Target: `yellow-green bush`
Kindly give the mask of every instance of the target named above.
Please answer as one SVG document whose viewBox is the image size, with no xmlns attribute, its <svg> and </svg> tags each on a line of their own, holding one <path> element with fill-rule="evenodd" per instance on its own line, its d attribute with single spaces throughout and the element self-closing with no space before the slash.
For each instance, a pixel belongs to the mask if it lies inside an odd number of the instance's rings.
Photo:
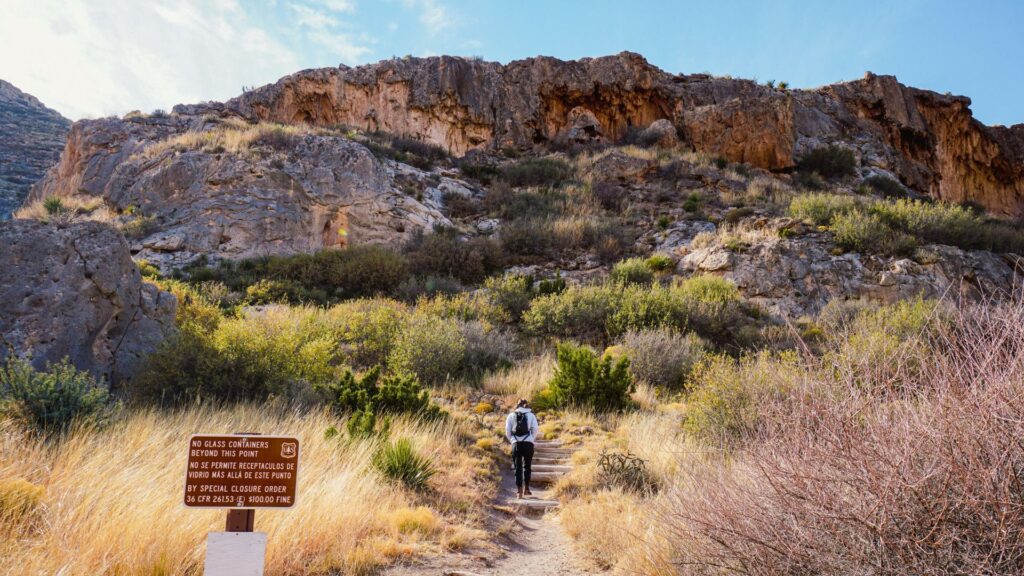
<svg viewBox="0 0 1024 576">
<path fill-rule="evenodd" d="M 737 360 L 723 355 L 710 355 L 694 368 L 692 391 L 688 394 L 684 428 L 696 437 L 712 443 L 729 443 L 742 440 L 752 435 L 758 428 L 763 407 L 774 397 L 780 397 L 801 373 L 795 353 L 786 352 L 775 355 L 765 352 L 746 355 Z"/>
<path fill-rule="evenodd" d="M 809 220 L 818 225 L 828 225 L 837 214 L 844 214 L 853 210 L 859 206 L 860 202 L 857 198 L 850 196 L 825 193 L 811 193 L 798 196 L 791 200 L 788 214 L 794 218 Z"/>
<path fill-rule="evenodd" d="M 456 321 L 422 313 L 414 313 L 404 324 L 388 357 L 388 365 L 391 370 L 401 373 L 416 374 L 426 385 L 438 385 L 460 374 L 466 346 L 466 341 Z"/>
</svg>

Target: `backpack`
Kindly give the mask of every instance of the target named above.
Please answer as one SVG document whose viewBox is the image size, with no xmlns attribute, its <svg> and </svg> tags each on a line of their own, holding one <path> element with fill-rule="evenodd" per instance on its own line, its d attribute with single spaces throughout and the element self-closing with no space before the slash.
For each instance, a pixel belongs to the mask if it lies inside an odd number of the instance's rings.
<svg viewBox="0 0 1024 576">
<path fill-rule="evenodd" d="M 524 412 L 516 412 L 516 420 L 513 432 L 513 437 L 524 437 L 529 436 L 530 432 L 528 413 Z"/>
</svg>

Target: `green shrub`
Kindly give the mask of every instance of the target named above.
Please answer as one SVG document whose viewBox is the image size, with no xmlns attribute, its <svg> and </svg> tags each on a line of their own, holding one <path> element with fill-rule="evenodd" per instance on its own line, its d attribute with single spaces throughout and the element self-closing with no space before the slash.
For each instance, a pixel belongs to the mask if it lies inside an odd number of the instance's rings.
<svg viewBox="0 0 1024 576">
<path fill-rule="evenodd" d="M 376 414 L 370 407 L 362 410 L 357 410 L 350 415 L 346 423 L 346 431 L 350 439 L 366 439 L 376 437 L 386 438 L 390 426 L 386 418 L 382 427 L 378 428 L 377 424 L 378 420 Z M 335 428 L 333 435 L 338 434 Z"/>
<path fill-rule="evenodd" d="M 489 184 L 500 175 L 500 171 L 498 167 L 490 164 L 480 164 L 463 161 L 459 163 L 459 167 L 464 177 L 477 180 L 484 184 Z"/>
<path fill-rule="evenodd" d="M 734 342 L 740 328 L 747 320 L 741 305 L 738 289 L 731 282 L 712 276 L 697 276 L 667 287 L 656 284 L 650 287 L 612 283 L 568 288 L 564 292 L 536 298 L 523 316 L 523 322 L 526 330 L 535 334 L 580 339 L 593 342 L 603 342 L 610 338 L 615 338 L 629 330 L 656 328 L 673 328 L 680 331 L 696 330 L 700 335 L 720 344 Z"/>
<path fill-rule="evenodd" d="M 467 284 L 475 284 L 481 282 L 488 276 L 500 270 L 504 264 L 504 255 L 501 245 L 489 238 L 478 238 L 464 239 L 460 238 L 456 230 L 449 228 L 438 228 L 431 234 L 417 234 L 405 249 L 412 272 L 420 276 L 449 276 Z"/>
<path fill-rule="evenodd" d="M 879 217 L 873 214 L 867 214 L 859 210 L 846 213 L 839 213 L 834 216 L 831 222 L 831 229 L 834 234 L 836 244 L 846 250 L 865 252 L 881 251 L 890 234 L 890 230 Z"/>
<path fill-rule="evenodd" d="M 461 368 L 463 376 L 472 379 L 478 379 L 488 372 L 493 370 L 511 367 L 514 359 L 518 354 L 519 349 L 513 333 L 503 328 L 495 328 L 483 322 L 472 320 L 458 323 L 465 342 L 465 348 Z"/>
<path fill-rule="evenodd" d="M 518 322 L 536 294 L 533 287 L 533 278 L 529 276 L 510 274 L 488 278 L 485 283 L 485 287 L 492 302 L 504 313 L 505 319 L 509 322 Z"/>
<path fill-rule="evenodd" d="M 646 259 L 647 267 L 657 273 L 667 272 L 671 270 L 675 267 L 675 261 L 670 256 L 663 254 L 654 254 Z"/>
<path fill-rule="evenodd" d="M 331 308 L 327 313 L 338 326 L 341 341 L 346 351 L 347 361 L 355 366 L 368 369 L 376 365 L 385 363 L 403 326 L 406 317 L 409 313 L 408 307 L 397 301 L 377 298 L 378 299 L 363 299 L 342 303 Z"/>
<path fill-rule="evenodd" d="M 340 413 L 349 413 L 364 412 L 363 418 L 368 418 L 365 413 L 375 414 L 409 414 L 426 418 L 436 418 L 442 415 L 440 408 L 431 402 L 428 391 L 423 390 L 415 376 L 406 374 L 390 375 L 382 378 L 381 369 L 378 365 L 360 377 L 350 370 L 346 370 L 335 380 L 321 384 L 316 387 L 331 408 Z"/>
<path fill-rule="evenodd" d="M 333 380 L 340 353 L 337 343 L 339 334 L 322 323 L 314 310 L 300 309 L 272 309 L 260 314 L 223 319 L 208 331 L 194 324 L 184 325 L 175 336 L 169 339 L 148 357 L 145 367 L 129 386 L 129 394 L 135 401 L 170 404 L 203 399 L 213 399 L 229 401 L 250 400 L 264 400 L 270 397 L 291 397 L 306 387 Z"/>
<path fill-rule="evenodd" d="M 621 345 L 630 361 L 630 370 L 634 377 L 649 384 L 675 390 L 682 388 L 693 367 L 703 356 L 706 346 L 700 338 L 692 334 L 682 334 L 674 330 L 663 328 L 659 329 L 635 330 L 626 331 L 621 340 Z"/>
<path fill-rule="evenodd" d="M 553 158 L 529 158 L 517 162 L 504 168 L 501 172 L 501 179 L 513 187 L 530 186 L 543 186 L 554 187 L 569 179 L 574 175 L 572 166 L 561 160 Z"/>
<path fill-rule="evenodd" d="M 438 385 L 460 374 L 466 346 L 465 338 L 462 334 L 456 320 L 418 313 L 411 316 L 402 328 L 388 357 L 388 366 L 393 372 L 416 375 L 427 385 Z"/>
<path fill-rule="evenodd" d="M 294 282 L 287 280 L 278 280 L 264 279 L 246 288 L 244 302 L 250 305 L 259 305 L 279 303 L 285 304 L 302 302 L 306 293 L 301 286 Z"/>
<path fill-rule="evenodd" d="M 761 415 L 773 398 L 777 399 L 786 391 L 789 384 L 799 378 L 800 370 L 796 354 L 788 351 L 774 356 L 766 351 L 757 354 L 743 356 L 738 360 L 722 355 L 709 356 L 699 363 L 694 370 L 692 391 L 686 396 L 687 408 L 684 429 L 696 437 L 713 444 L 727 444 L 752 437 L 761 424 Z"/>
<path fill-rule="evenodd" d="M 47 214 L 53 216 L 63 213 L 66 209 L 61 198 L 52 196 L 46 198 L 43 202 L 43 206 Z"/>
<path fill-rule="evenodd" d="M 568 212 L 568 195 L 563 190 L 546 188 L 538 189 L 517 190 L 512 188 L 505 182 L 501 182 L 489 188 L 482 201 L 482 207 L 488 215 L 506 220 L 524 220 L 562 215 Z"/>
<path fill-rule="evenodd" d="M 417 491 L 423 491 L 429 488 L 429 481 L 437 472 L 431 458 L 421 455 L 415 451 L 408 439 L 402 438 L 381 447 L 373 457 L 373 466 L 388 480 L 398 482 L 410 489 Z"/>
<path fill-rule="evenodd" d="M 817 173 L 825 178 L 832 178 L 856 175 L 856 161 L 853 151 L 848 148 L 836 145 L 818 146 L 800 159 L 797 164 L 798 168 L 801 172 Z"/>
<path fill-rule="evenodd" d="M 136 263 L 142 277 L 148 279 L 159 279 L 161 275 L 159 269 L 154 265 L 144 259 L 140 259 L 136 261 Z"/>
<path fill-rule="evenodd" d="M 600 412 L 623 410 L 632 404 L 630 395 L 635 388 L 629 370 L 629 360 L 625 358 L 614 359 L 607 355 L 600 357 L 589 347 L 574 345 L 570 343 L 560 343 L 557 348 L 557 365 L 553 379 L 547 384 L 557 406 L 573 406 L 588 407 Z"/>
<path fill-rule="evenodd" d="M 611 279 L 616 282 L 625 283 L 647 285 L 652 284 L 654 277 L 654 273 L 645 260 L 641 258 L 637 257 L 627 259 L 619 262 L 614 265 L 611 271 Z"/>
<path fill-rule="evenodd" d="M 852 211 L 859 206 L 859 201 L 854 197 L 850 196 L 822 193 L 812 193 L 798 196 L 792 199 L 788 211 L 790 216 L 794 218 L 808 220 L 818 225 L 828 225 L 837 214 L 844 214 Z"/>
<path fill-rule="evenodd" d="M 66 357 L 56 364 L 48 363 L 45 370 L 39 372 L 27 361 L 12 356 L 0 370 L 0 413 L 17 420 L 29 428 L 45 434 L 66 432 L 74 423 L 93 424 L 101 423 L 108 415 L 109 395 L 105 387 L 87 372 L 77 370 Z"/>
<path fill-rule="evenodd" d="M 827 184 L 823 178 L 816 172 L 798 172 L 795 178 L 794 183 L 798 188 L 810 190 L 824 190 L 827 186 Z"/>
</svg>

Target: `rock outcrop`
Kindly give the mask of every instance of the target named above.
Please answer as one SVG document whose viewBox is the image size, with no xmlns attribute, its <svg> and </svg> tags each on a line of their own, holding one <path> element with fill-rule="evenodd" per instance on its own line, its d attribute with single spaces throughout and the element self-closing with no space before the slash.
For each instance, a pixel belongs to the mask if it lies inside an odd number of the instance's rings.
<svg viewBox="0 0 1024 576">
<path fill-rule="evenodd" d="M 987 297 L 1006 297 L 1019 286 L 1024 276 L 1024 261 L 1013 255 L 1000 255 L 985 251 L 963 250 L 952 246 L 930 245 L 918 249 L 913 258 L 860 254 L 851 252 L 836 254 L 832 252 L 834 246 L 825 233 L 809 233 L 796 238 L 782 238 L 772 234 L 740 251 L 718 242 L 685 252 L 679 263 L 680 273 L 707 273 L 722 276 L 734 282 L 745 297 L 777 315 L 793 318 L 816 314 L 831 300 L 865 299 L 887 304 L 916 297 L 978 300 Z M 785 222 L 776 226 L 792 224 Z"/>
<path fill-rule="evenodd" d="M 8 219 L 12 211 L 20 205 L 32 186 L 59 158 L 71 122 L 55 111 L 46 107 L 36 98 L 23 92 L 6 81 L 0 80 L 0 159 L 0 221 Z"/>
<path fill-rule="evenodd" d="M 28 356 L 37 367 L 68 357 L 79 369 L 87 370 L 116 386 L 131 378 L 140 366 L 141 360 L 173 330 L 176 302 L 173 295 L 143 281 L 123 238 L 117 230 L 95 221 L 62 226 L 50 225 L 32 221 L 15 220 L 0 224 L 0 271 L 0 361 L 13 349 L 19 356 Z"/>
<path fill-rule="evenodd" d="M 863 169 L 879 168 L 893 173 L 912 189 L 949 201 L 976 201 L 995 213 L 1008 216 L 1024 216 L 1024 124 L 1009 128 L 984 126 L 970 115 L 969 99 L 905 87 L 893 77 L 868 74 L 864 79 L 808 90 L 781 90 L 748 81 L 705 75 L 673 75 L 656 68 L 634 53 L 566 62 L 544 56 L 502 64 L 450 57 L 393 59 L 355 68 L 343 67 L 302 71 L 228 101 L 225 106 L 250 118 L 286 123 L 342 124 L 368 130 L 381 130 L 439 144 L 458 156 L 472 149 L 530 148 L 563 141 L 616 141 L 632 129 L 642 129 L 659 120 L 669 119 L 695 150 L 772 170 L 790 170 L 801 155 L 819 144 L 842 143 L 855 149 Z M 195 113 L 202 106 L 177 107 L 180 113 Z"/>
<path fill-rule="evenodd" d="M 102 198 L 108 207 L 128 220 L 143 220 L 147 225 L 132 238 L 132 252 L 165 269 L 188 262 L 200 255 L 231 259 L 312 251 L 354 243 L 400 244 L 416 232 L 447 221 L 429 195 L 418 198 L 397 186 L 393 172 L 360 144 L 340 136 L 303 131 L 271 131 L 229 150 L 218 144 L 196 145 L 171 140 L 188 132 L 246 139 L 246 132 L 261 129 L 222 121 L 212 116 L 173 116 L 81 121 L 73 127 L 62 160 L 32 192 L 29 202 L 52 196 L 87 195 Z"/>
</svg>

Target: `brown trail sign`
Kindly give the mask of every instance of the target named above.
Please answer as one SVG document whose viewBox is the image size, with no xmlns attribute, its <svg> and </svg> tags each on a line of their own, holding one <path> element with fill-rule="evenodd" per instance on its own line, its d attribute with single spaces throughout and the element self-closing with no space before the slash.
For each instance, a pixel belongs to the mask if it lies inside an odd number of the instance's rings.
<svg viewBox="0 0 1024 576">
<path fill-rule="evenodd" d="M 289 437 L 236 435 L 193 435 L 189 442 L 184 499 L 185 506 L 203 508 L 291 508 L 295 503 L 299 456 L 299 439 Z"/>
</svg>

